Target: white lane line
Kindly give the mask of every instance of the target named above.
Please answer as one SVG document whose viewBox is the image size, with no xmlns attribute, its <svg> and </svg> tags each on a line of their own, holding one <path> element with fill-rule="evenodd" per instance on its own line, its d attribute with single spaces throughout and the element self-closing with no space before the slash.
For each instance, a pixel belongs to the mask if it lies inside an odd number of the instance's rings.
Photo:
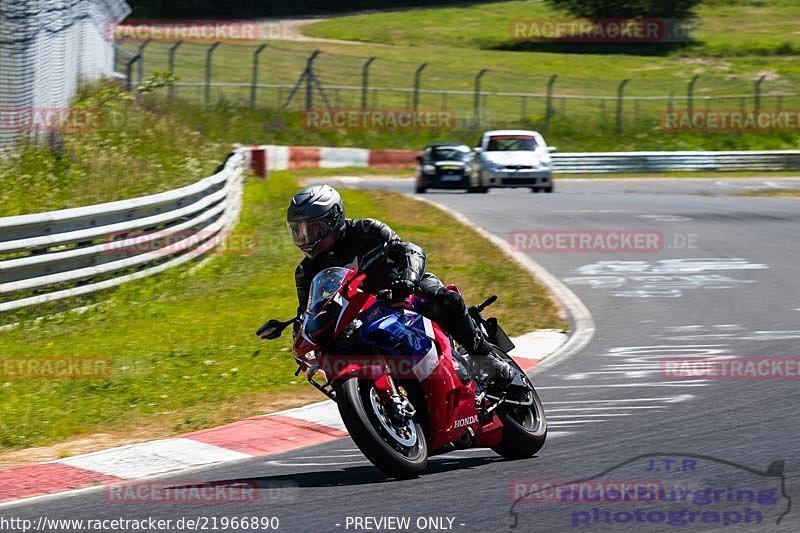
<svg viewBox="0 0 800 533">
<path fill-rule="evenodd" d="M 611 387 L 624 388 L 649 386 L 678 387 L 697 387 L 704 386 L 712 380 L 685 380 L 687 381 L 667 382 L 658 382 L 622 384 L 608 384 L 586 385 L 576 385 L 554 386 L 536 387 L 537 390 L 562 389 L 598 388 L 607 388 Z"/>
<path fill-rule="evenodd" d="M 271 466 L 292 467 L 324 466 L 337 466 L 344 465 L 367 464 L 370 462 L 365 459 L 358 461 L 348 461 L 325 463 L 295 463 L 286 461 L 276 460 L 266 461 L 262 464 Z"/>
<path fill-rule="evenodd" d="M 628 413 L 603 413 L 601 414 L 583 414 L 565 415 L 547 416 L 549 422 L 550 420 L 557 421 L 564 419 L 573 418 L 589 418 L 612 417 L 626 417 L 632 415 Z"/>
<path fill-rule="evenodd" d="M 620 406 L 598 407 L 563 408 L 547 409 L 547 414 L 555 412 L 591 411 L 616 410 L 645 409 L 652 409 L 663 410 L 664 406 L 654 405 L 649 406 Z"/>
<path fill-rule="evenodd" d="M 590 420 L 575 420 L 556 422 L 557 421 L 552 422 L 548 421 L 548 427 L 564 428 L 569 427 L 578 427 L 582 425 L 591 424 L 597 423 L 610 422 L 610 420 L 604 419 L 594 419 Z"/>
<path fill-rule="evenodd" d="M 574 214 L 611 214 L 626 213 L 626 211 L 622 210 L 599 209 L 595 210 L 591 209 L 570 209 L 566 210 L 554 210 L 549 212 L 553 213 Z"/>
<path fill-rule="evenodd" d="M 616 402 L 624 403 L 622 402 L 656 401 L 679 402 L 688 400 L 694 398 L 694 396 L 690 394 L 684 394 L 679 396 L 671 397 L 641 398 L 607 399 L 601 400 L 582 400 L 560 401 L 551 401 L 545 402 L 546 405 L 559 404 L 569 404 L 588 403 L 595 404 L 599 403 Z M 541 388 L 537 386 L 537 390 Z"/>
<path fill-rule="evenodd" d="M 300 456 L 291 457 L 293 460 L 306 459 L 316 459 L 333 458 L 337 459 L 347 457 L 363 457 L 363 453 L 355 453 L 351 454 L 331 455 Z"/>
</svg>

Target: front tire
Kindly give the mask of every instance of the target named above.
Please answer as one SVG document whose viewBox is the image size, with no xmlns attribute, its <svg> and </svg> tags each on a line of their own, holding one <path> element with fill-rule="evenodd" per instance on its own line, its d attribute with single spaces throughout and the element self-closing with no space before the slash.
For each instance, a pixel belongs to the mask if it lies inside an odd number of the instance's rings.
<svg viewBox="0 0 800 533">
<path fill-rule="evenodd" d="M 352 439 L 365 456 L 379 469 L 389 476 L 400 479 L 417 477 L 427 467 L 428 459 L 427 443 L 421 426 L 414 418 L 406 422 L 406 426 L 400 427 L 381 411 L 382 404 L 372 383 L 368 380 L 363 380 L 353 377 L 336 386 L 337 405 L 342 419 Z"/>
<path fill-rule="evenodd" d="M 508 404 L 501 405 L 497 410 L 498 416 L 503 424 L 503 433 L 501 441 L 493 450 L 500 455 L 508 459 L 523 459 L 531 457 L 541 449 L 546 441 L 547 431 L 547 424 L 541 400 L 535 390 L 531 389 L 533 403 L 528 406 Z"/>
<path fill-rule="evenodd" d="M 416 195 L 417 194 L 425 194 L 427 189 L 425 187 L 418 184 L 417 184 L 415 188 Z"/>
</svg>

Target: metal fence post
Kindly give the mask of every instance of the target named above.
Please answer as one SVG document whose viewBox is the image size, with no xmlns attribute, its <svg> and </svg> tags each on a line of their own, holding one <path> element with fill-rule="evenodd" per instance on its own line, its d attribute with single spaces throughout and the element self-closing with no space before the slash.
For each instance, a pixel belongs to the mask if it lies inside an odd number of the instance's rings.
<svg viewBox="0 0 800 533">
<path fill-rule="evenodd" d="M 366 110 L 368 103 L 369 74 L 369 70 L 370 66 L 375 59 L 378 59 L 374 55 L 366 60 L 362 68 L 362 80 L 361 103 L 361 110 L 364 111 Z"/>
<path fill-rule="evenodd" d="M 250 104 L 251 108 L 255 108 L 256 104 L 257 96 L 258 72 L 259 60 L 259 56 L 263 50 L 267 47 L 267 44 L 263 44 L 254 51 L 253 57 L 252 76 L 252 81 L 250 99 Z"/>
<path fill-rule="evenodd" d="M 622 131 L 622 122 L 623 100 L 623 92 L 625 87 L 629 81 L 629 79 L 624 79 L 620 84 L 618 88 L 617 95 L 617 103 L 616 126 L 616 131 L 619 135 Z"/>
<path fill-rule="evenodd" d="M 414 85 L 413 100 L 413 110 L 415 113 L 418 109 L 419 101 L 419 95 L 421 83 L 421 76 L 422 72 L 426 67 L 428 63 L 422 63 L 415 71 Z"/>
<path fill-rule="evenodd" d="M 143 81 L 144 73 L 144 52 L 146 48 L 152 41 L 152 39 L 147 39 L 140 45 L 137 52 L 137 56 L 139 57 L 138 72 L 138 84 L 141 85 Z"/>
<path fill-rule="evenodd" d="M 126 87 L 128 91 L 133 91 L 133 64 L 140 60 L 141 56 L 136 55 L 127 62 L 126 67 Z"/>
<path fill-rule="evenodd" d="M 204 103 L 207 107 L 210 103 L 211 77 L 211 69 L 212 55 L 214 50 L 222 43 L 218 41 L 210 45 L 206 53 L 205 78 L 205 86 Z"/>
<path fill-rule="evenodd" d="M 762 74 L 759 78 L 755 83 L 754 96 L 754 108 L 756 119 L 758 118 L 760 108 L 761 90 L 761 86 L 765 79 L 767 74 Z"/>
<path fill-rule="evenodd" d="M 481 111 L 480 98 L 481 94 L 480 89 L 481 78 L 489 70 L 485 68 L 480 70 L 476 76 L 475 80 L 474 95 L 473 109 L 474 115 L 474 125 L 479 127 L 481 120 Z"/>
<path fill-rule="evenodd" d="M 175 55 L 178 48 L 184 43 L 181 39 L 169 48 L 168 67 L 170 76 L 174 76 L 175 70 Z M 170 99 L 174 97 L 174 93 L 175 89 L 174 84 L 170 84 L 169 88 L 168 95 Z"/>
<path fill-rule="evenodd" d="M 694 86 L 700 76 L 696 75 L 691 80 L 688 85 L 687 92 L 687 111 L 690 118 L 691 119 L 693 112 L 693 104 Z"/>
<path fill-rule="evenodd" d="M 552 75 L 549 79 L 547 85 L 546 103 L 546 107 L 545 128 L 549 128 L 550 121 L 553 113 L 552 99 L 553 91 L 553 86 L 557 78 L 557 75 Z"/>
<path fill-rule="evenodd" d="M 313 107 L 313 83 L 314 79 L 313 64 L 315 59 L 321 52 L 321 50 L 314 50 L 308 58 L 307 60 L 306 73 L 306 98 L 305 109 L 309 112 Z"/>
</svg>

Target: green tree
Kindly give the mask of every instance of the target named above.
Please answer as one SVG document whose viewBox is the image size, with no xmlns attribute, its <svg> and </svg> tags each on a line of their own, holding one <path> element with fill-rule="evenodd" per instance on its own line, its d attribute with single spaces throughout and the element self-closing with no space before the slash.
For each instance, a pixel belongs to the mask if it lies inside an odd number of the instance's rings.
<svg viewBox="0 0 800 533">
<path fill-rule="evenodd" d="M 702 0 L 544 0 L 548 5 L 556 9 L 568 12 L 573 16 L 592 19 L 607 18 L 623 18 L 627 19 L 644 18 L 664 18 L 685 19 L 694 17 L 694 9 Z"/>
</svg>

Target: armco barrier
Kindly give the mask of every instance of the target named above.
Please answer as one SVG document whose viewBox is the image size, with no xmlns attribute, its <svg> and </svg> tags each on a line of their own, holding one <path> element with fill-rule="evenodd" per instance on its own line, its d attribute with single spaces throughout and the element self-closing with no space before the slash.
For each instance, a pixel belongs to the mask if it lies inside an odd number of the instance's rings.
<svg viewBox="0 0 800 533">
<path fill-rule="evenodd" d="M 553 154 L 552 158 L 555 172 L 568 173 L 612 173 L 629 172 L 636 173 L 682 171 L 783 171 L 800 170 L 800 151 L 689 151 L 655 152 L 625 152 L 571 153 Z"/>
<path fill-rule="evenodd" d="M 182 188 L 138 198 L 84 207 L 28 215 L 0 218 L 0 312 L 90 293 L 154 274 L 184 263 L 214 249 L 237 222 L 241 205 L 243 176 L 250 164 L 250 150 L 238 148 L 215 175 Z"/>
<path fill-rule="evenodd" d="M 558 153 L 551 155 L 555 173 L 652 173 L 678 171 L 785 171 L 800 170 L 800 151 L 761 151 L 743 152 L 739 151 L 695 152 L 687 151 L 655 152 L 618 152 Z M 266 145 L 252 147 L 253 170 L 263 177 L 268 171 L 307 168 L 367 167 L 391 169 L 413 166 L 420 152 L 411 150 L 373 150 L 356 148 L 308 147 L 293 147 Z"/>
</svg>

